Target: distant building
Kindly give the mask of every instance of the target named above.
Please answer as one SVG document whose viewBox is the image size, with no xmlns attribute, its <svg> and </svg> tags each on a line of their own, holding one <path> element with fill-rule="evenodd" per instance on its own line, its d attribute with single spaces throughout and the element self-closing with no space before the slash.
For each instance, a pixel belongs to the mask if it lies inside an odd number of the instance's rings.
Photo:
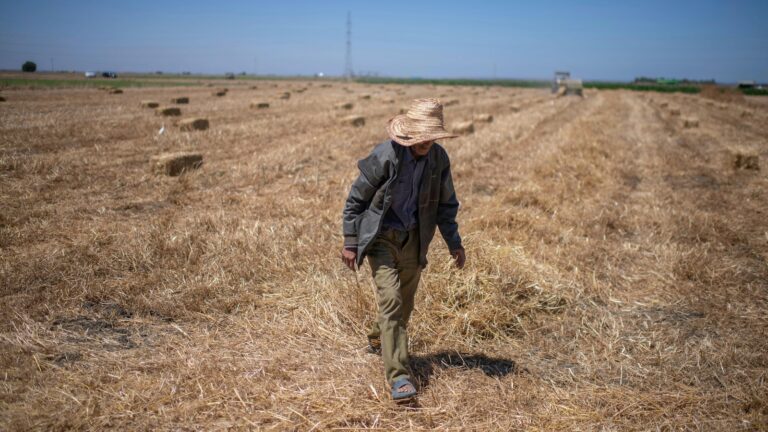
<svg viewBox="0 0 768 432">
<path fill-rule="evenodd" d="M 747 80 L 745 81 L 739 81 L 737 86 L 741 89 L 754 88 L 756 87 L 756 81 Z"/>
</svg>

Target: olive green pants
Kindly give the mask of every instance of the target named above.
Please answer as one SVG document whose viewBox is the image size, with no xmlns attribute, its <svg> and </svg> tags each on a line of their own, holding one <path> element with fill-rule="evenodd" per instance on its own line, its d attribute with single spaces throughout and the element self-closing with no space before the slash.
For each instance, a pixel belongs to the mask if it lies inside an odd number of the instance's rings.
<svg viewBox="0 0 768 432">
<path fill-rule="evenodd" d="M 418 228 L 408 232 L 393 230 L 386 230 L 379 234 L 370 247 L 367 255 L 378 293 L 378 317 L 375 321 L 369 334 L 368 338 L 380 338 L 382 357 L 384 363 L 386 380 L 391 384 L 402 378 L 410 378 L 407 367 L 409 362 L 407 325 L 414 307 L 414 298 L 421 274 L 421 268 L 418 261 L 419 253 Z"/>
</svg>

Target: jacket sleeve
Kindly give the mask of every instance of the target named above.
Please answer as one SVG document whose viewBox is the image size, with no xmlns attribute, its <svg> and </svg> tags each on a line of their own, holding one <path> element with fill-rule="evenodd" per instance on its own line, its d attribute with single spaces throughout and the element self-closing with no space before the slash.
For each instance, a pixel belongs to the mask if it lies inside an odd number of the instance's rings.
<svg viewBox="0 0 768 432">
<path fill-rule="evenodd" d="M 376 153 L 373 153 L 358 162 L 358 167 L 361 173 L 353 183 L 346 201 L 342 216 L 342 220 L 344 239 L 344 245 L 350 247 L 357 246 L 358 242 L 358 235 L 356 221 L 366 210 L 369 206 L 372 198 L 380 186 L 385 180 L 387 170 Z"/>
<path fill-rule="evenodd" d="M 450 163 L 442 170 L 440 192 L 438 205 L 437 224 L 441 234 L 450 251 L 457 249 L 463 248 L 461 238 L 458 231 L 458 224 L 456 220 L 459 205 L 454 188 L 450 167 Z"/>
</svg>

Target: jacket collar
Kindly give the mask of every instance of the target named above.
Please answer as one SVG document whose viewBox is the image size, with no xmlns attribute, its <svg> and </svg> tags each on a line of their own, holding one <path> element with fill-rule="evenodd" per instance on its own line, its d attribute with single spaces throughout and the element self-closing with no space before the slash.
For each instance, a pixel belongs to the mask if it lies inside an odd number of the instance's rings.
<svg viewBox="0 0 768 432">
<path fill-rule="evenodd" d="M 389 140 L 395 151 L 395 164 L 398 173 L 403 162 L 411 158 L 413 158 L 411 154 L 407 155 L 405 154 L 410 152 L 406 147 L 399 144 L 393 140 Z M 432 171 L 435 165 L 436 155 L 436 149 L 434 144 L 426 156 L 427 160 L 428 170 Z"/>
</svg>

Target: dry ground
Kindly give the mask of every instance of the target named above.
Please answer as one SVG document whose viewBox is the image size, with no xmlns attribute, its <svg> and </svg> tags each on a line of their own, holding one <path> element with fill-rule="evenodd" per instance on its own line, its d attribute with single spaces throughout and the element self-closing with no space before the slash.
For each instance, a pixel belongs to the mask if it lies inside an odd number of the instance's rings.
<svg viewBox="0 0 768 432">
<path fill-rule="evenodd" d="M 324 430 L 344 429 L 559 430 L 768 430 L 768 130 L 768 106 L 757 101 L 725 102 L 690 96 L 609 91 L 556 99 L 542 90 L 345 84 L 341 82 L 236 82 L 225 97 L 213 97 L 211 87 L 127 89 L 120 96 L 93 89 L 3 90 L 0 113 L 0 429 L 220 430 L 225 429 Z M 364 335 L 374 313 L 368 267 L 356 279 L 339 261 L 341 209 L 358 160 L 385 137 L 383 125 L 389 117 L 420 95 L 460 100 L 444 110 L 449 123 L 485 112 L 495 116 L 471 135 L 446 142 L 462 207 L 458 217 L 468 253 L 467 269 L 454 270 L 439 235 L 420 289 L 411 328 L 413 367 L 422 389 L 419 407 L 399 408 L 389 402 L 379 358 L 364 353 Z M 156 176 L 148 172 L 148 159 L 159 152 L 197 150 L 206 157 L 202 169 L 179 177 Z M 182 117 L 206 116 L 212 127 L 204 132 L 182 132 L 169 120 L 139 106 L 142 99 L 166 102 L 177 96 L 190 96 Z M 738 152 L 759 156 L 761 170 L 734 169 L 731 158 Z M 338 119 L 351 113 L 365 115 L 365 127 L 340 126 Z M 698 117 L 700 127 L 684 129 L 681 117 Z M 269 110 L 248 109 L 252 100 L 270 101 Z M 356 104 L 350 111 L 332 109 L 345 100 Z M 676 117 L 664 103 L 682 112 Z"/>
</svg>

